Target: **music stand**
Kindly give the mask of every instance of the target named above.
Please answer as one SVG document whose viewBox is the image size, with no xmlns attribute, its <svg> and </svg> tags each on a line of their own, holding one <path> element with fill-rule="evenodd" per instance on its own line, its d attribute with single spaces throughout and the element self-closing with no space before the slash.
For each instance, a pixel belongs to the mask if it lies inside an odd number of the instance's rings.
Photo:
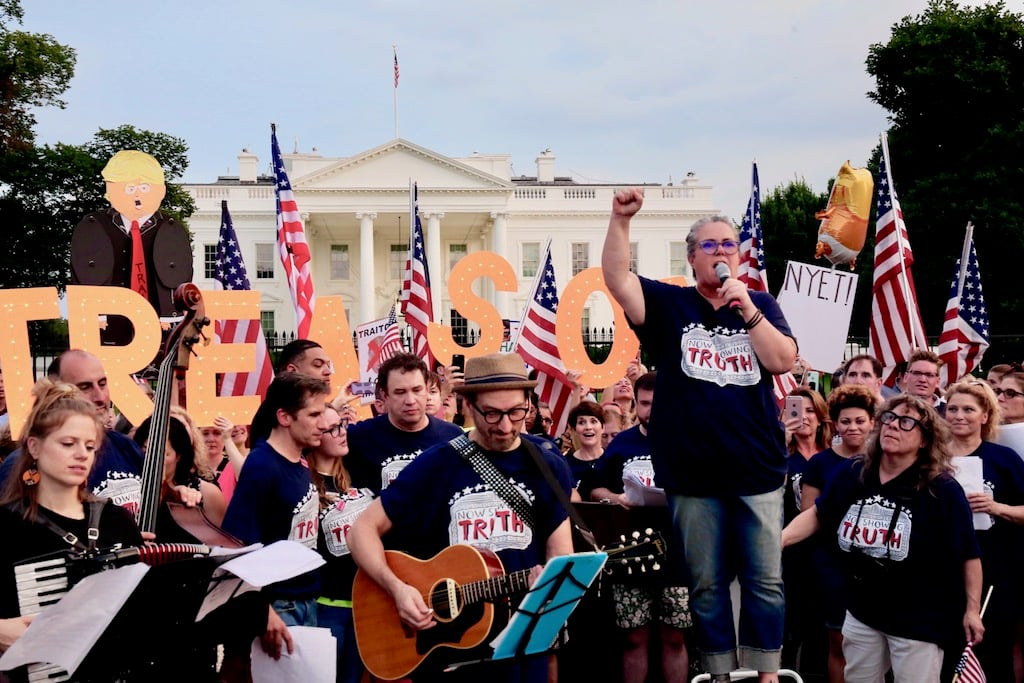
<svg viewBox="0 0 1024 683">
<path fill-rule="evenodd" d="M 550 650 L 564 624 L 604 565 L 608 555 L 603 552 L 588 552 L 554 557 L 546 563 L 541 574 L 515 610 L 508 624 L 491 643 L 494 650 L 490 660 L 478 660 L 453 664 L 447 667 L 448 672 L 465 665 L 489 661 L 517 658 L 543 653 Z"/>
</svg>

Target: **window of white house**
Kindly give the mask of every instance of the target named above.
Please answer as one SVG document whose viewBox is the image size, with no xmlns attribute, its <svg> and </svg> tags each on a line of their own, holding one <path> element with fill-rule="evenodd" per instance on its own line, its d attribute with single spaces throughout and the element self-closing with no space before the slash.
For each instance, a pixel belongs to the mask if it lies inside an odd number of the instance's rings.
<svg viewBox="0 0 1024 683">
<path fill-rule="evenodd" d="M 449 272 L 461 259 L 467 255 L 468 249 L 466 244 L 449 244 Z"/>
<path fill-rule="evenodd" d="M 574 276 L 586 269 L 590 267 L 589 247 L 590 243 L 571 243 L 571 250 L 572 274 Z"/>
<path fill-rule="evenodd" d="M 401 244 L 391 244 L 390 249 L 389 274 L 391 280 L 400 280 L 404 279 L 406 262 L 408 254 L 408 246 Z"/>
<path fill-rule="evenodd" d="M 257 279 L 274 279 L 274 265 L 276 257 L 276 243 L 255 243 L 255 266 Z"/>
<path fill-rule="evenodd" d="M 687 257 L 686 242 L 675 241 L 669 243 L 670 251 L 669 276 L 680 276 L 685 275 L 687 267 Z"/>
<path fill-rule="evenodd" d="M 345 244 L 332 244 L 330 256 L 330 276 L 332 280 L 346 280 L 350 279 L 350 258 L 349 245 Z"/>
<path fill-rule="evenodd" d="M 260 320 L 261 326 L 265 335 L 272 336 L 276 333 L 275 312 L 264 310 L 260 312 Z"/>
<path fill-rule="evenodd" d="M 216 273 L 217 269 L 216 265 L 217 253 L 217 244 L 204 244 L 204 277 L 208 279 L 216 279 Z"/>
<path fill-rule="evenodd" d="M 539 267 L 540 251 L 540 242 L 527 242 L 521 244 L 521 277 L 535 277 Z"/>
</svg>

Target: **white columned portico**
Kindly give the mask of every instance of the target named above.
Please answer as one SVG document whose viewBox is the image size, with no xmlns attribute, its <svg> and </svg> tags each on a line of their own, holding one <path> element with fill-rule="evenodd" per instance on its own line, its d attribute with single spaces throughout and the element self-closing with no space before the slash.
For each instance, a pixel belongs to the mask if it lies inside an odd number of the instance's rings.
<svg viewBox="0 0 1024 683">
<path fill-rule="evenodd" d="M 494 211 L 489 214 L 493 223 L 492 246 L 491 251 L 507 259 L 507 213 Z M 499 312 L 502 318 L 509 318 L 507 301 L 508 297 L 506 292 L 494 289 L 494 305 Z"/>
<path fill-rule="evenodd" d="M 436 322 L 440 321 L 441 304 L 444 293 L 443 286 L 445 279 L 442 275 L 441 264 L 441 238 L 440 221 L 444 216 L 444 212 L 431 212 L 426 214 L 427 221 L 426 236 L 426 254 L 431 281 L 432 295 L 432 319 Z"/>
<path fill-rule="evenodd" d="M 360 309 L 360 323 L 364 323 L 376 318 L 375 304 L 374 239 L 373 227 L 377 214 L 373 212 L 356 213 L 356 217 L 360 220 Z"/>
</svg>

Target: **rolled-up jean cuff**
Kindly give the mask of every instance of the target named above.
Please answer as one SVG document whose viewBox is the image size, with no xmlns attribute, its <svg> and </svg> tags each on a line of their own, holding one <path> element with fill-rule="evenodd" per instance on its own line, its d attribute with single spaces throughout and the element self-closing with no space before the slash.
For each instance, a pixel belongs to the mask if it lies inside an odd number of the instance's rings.
<svg viewBox="0 0 1024 683">
<path fill-rule="evenodd" d="M 781 663 L 781 650 L 766 650 L 740 646 L 739 651 L 739 661 L 741 666 L 747 668 L 761 672 L 775 672 L 779 670 Z"/>
<path fill-rule="evenodd" d="M 703 668 L 709 673 L 713 675 L 726 674 L 739 669 L 736 650 L 731 651 L 714 653 L 702 653 L 701 657 Z"/>
</svg>

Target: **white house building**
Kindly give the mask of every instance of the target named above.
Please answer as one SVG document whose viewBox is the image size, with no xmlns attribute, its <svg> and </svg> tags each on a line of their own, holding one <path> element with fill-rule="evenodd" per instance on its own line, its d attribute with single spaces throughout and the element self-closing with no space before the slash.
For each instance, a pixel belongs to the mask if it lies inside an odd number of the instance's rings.
<svg viewBox="0 0 1024 683">
<path fill-rule="evenodd" d="M 690 274 L 686 257 L 685 231 L 698 218 L 715 214 L 710 186 L 702 185 L 692 172 L 680 184 L 621 183 L 620 185 L 580 183 L 556 174 L 554 153 L 547 149 L 536 158 L 536 175 L 513 177 L 511 156 L 474 153 L 464 158 L 450 158 L 400 138 L 350 157 L 323 157 L 316 151 L 283 155 L 312 253 L 312 268 L 316 296 L 341 295 L 353 330 L 358 324 L 386 316 L 400 292 L 409 239 L 409 181 L 417 182 L 436 321 L 451 325 L 458 336 L 468 323 L 452 308 L 447 283 L 451 267 L 466 254 L 484 249 L 506 257 L 518 276 L 518 292 L 497 292 L 486 284 L 477 292 L 495 305 L 504 318 L 520 319 L 533 284 L 544 245 L 550 236 L 553 264 L 560 291 L 576 273 L 598 265 L 614 193 L 618 188 L 636 184 L 646 187 L 645 206 L 632 223 L 633 270 L 651 278 Z M 277 251 L 274 182 L 271 176 L 260 174 L 260 159 L 246 149 L 238 156 L 239 175 L 220 177 L 213 183 L 184 185 L 198 206 L 188 223 L 194 235 L 195 283 L 212 290 L 222 200 L 227 200 L 253 290 L 261 292 L 261 318 L 266 331 L 294 332 L 296 322 L 284 272 Z M 592 294 L 584 312 L 584 327 L 611 327 L 613 317 L 607 298 L 601 294 Z"/>
</svg>

